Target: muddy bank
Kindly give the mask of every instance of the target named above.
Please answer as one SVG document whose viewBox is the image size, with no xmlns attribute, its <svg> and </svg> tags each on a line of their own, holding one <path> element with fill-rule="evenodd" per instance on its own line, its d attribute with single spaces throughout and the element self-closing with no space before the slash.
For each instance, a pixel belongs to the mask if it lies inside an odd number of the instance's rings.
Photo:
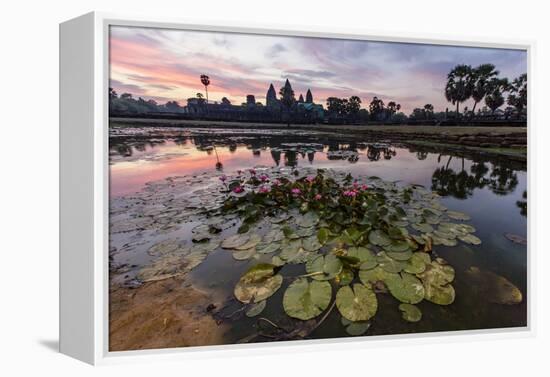
<svg viewBox="0 0 550 377">
<path fill-rule="evenodd" d="M 109 293 L 110 302 L 109 325 L 109 351 L 116 351 L 224 344 L 224 334 L 227 330 L 227 325 L 216 322 L 207 309 L 212 304 L 220 306 L 208 293 L 200 291 L 181 279 L 172 278 L 164 280 L 147 283 L 137 288 L 126 288 L 118 286 L 112 286 Z"/>
<path fill-rule="evenodd" d="M 472 126 L 420 126 L 368 125 L 290 125 L 290 127 L 280 124 L 203 121 L 152 119 L 124 118 L 110 118 L 110 127 L 123 127 L 127 125 L 138 126 L 174 127 L 227 128 L 256 129 L 279 129 L 312 130 L 324 132 L 335 132 L 362 136 L 365 140 L 374 140 L 387 139 L 395 142 L 422 141 L 444 144 L 465 146 L 490 149 L 506 148 L 521 150 L 527 147 L 527 127 L 494 127 Z"/>
</svg>

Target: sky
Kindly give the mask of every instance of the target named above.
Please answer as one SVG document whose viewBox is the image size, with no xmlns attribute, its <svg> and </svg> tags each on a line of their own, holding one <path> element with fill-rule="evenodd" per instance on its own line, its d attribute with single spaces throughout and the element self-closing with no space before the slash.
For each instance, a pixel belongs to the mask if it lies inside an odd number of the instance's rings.
<svg viewBox="0 0 550 377">
<path fill-rule="evenodd" d="M 112 26 L 110 32 L 110 85 L 120 94 L 126 92 L 145 99 L 153 99 L 160 103 L 174 100 L 185 106 L 186 99 L 205 92 L 200 80 L 201 73 L 210 76 L 209 99 L 212 103 L 226 97 L 234 104 L 244 103 L 247 94 L 255 94 L 256 100 L 264 103 L 268 87 L 272 82 L 278 92 L 288 77 L 297 97 L 311 88 L 315 103 L 326 104 L 326 98 L 331 96 L 342 97 L 359 96 L 365 108 L 374 96 L 401 104 L 403 113 L 410 114 L 414 108 L 430 103 L 434 105 L 436 111 L 444 111 L 446 107 L 453 108 L 445 99 L 444 90 L 447 73 L 457 64 L 468 64 L 474 66 L 485 63 L 493 63 L 502 77 L 514 78 L 527 71 L 527 56 L 525 51 L 514 50 L 350 40 L 277 36 Z M 471 107 L 472 103 L 467 102 L 462 105 Z"/>
</svg>

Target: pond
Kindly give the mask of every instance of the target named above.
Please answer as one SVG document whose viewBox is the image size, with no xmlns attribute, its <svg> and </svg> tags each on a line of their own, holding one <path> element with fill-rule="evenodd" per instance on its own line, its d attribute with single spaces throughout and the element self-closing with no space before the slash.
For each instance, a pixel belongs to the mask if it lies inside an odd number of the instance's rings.
<svg viewBox="0 0 550 377">
<path fill-rule="evenodd" d="M 167 279 L 180 279 L 187 286 L 209 294 L 214 305 L 196 310 L 224 324 L 223 334 L 213 342 L 197 340 L 192 345 L 300 339 L 334 338 L 360 334 L 367 335 L 394 334 L 527 326 L 527 175 L 525 163 L 502 157 L 391 143 L 387 140 L 367 140 L 357 137 L 310 131 L 126 127 L 110 129 L 110 287 L 122 287 L 139 295 L 144 285 Z M 292 233 L 309 231 L 301 222 L 308 222 L 307 213 L 316 210 L 290 207 L 288 212 L 295 220 L 287 219 L 272 208 L 244 227 L 242 211 L 220 211 L 230 198 L 242 207 L 243 203 L 229 184 L 243 177 L 243 188 L 251 183 L 248 179 L 265 175 L 271 186 L 276 178 L 295 186 L 294 180 L 316 179 L 316 183 L 331 181 L 344 185 L 347 173 L 352 175 L 349 185 L 387 193 L 382 206 L 389 207 L 409 191 L 413 198 L 402 205 L 406 212 L 400 221 L 393 220 L 399 230 L 409 226 L 401 240 L 411 239 L 413 216 L 426 216 L 426 202 L 435 214 L 430 229 L 436 233 L 426 266 L 432 263 L 434 271 L 443 266 L 452 266 L 453 297 L 440 306 L 433 300 L 396 299 L 398 289 L 389 279 L 382 285 L 373 284 L 377 314 L 365 317 L 361 307 L 350 308 L 343 294 L 339 302 L 336 292 L 343 286 L 340 273 L 348 267 L 350 250 L 361 243 L 343 242 L 338 230 L 356 228 L 352 225 L 335 226 L 325 244 L 312 248 L 315 255 L 338 254 L 339 275 L 320 279 L 310 255 L 298 264 L 276 258 L 279 244 L 300 238 Z M 241 296 L 235 288 L 249 269 L 260 264 L 279 262 L 271 275 L 283 278 L 259 306 Z M 365 232 L 363 246 L 378 254 L 390 251 L 383 243 L 378 244 Z M 303 284 L 306 294 L 293 301 L 288 288 L 301 276 Z M 319 220 L 303 238 L 316 240 L 320 228 L 332 226 L 326 217 Z M 357 265 L 349 293 L 358 295 L 361 268 Z M 413 318 L 420 308 L 421 320 L 404 320 L 410 312 L 404 303 L 414 303 Z M 277 244 L 263 254 L 254 237 Z M 314 302 L 304 309 L 304 296 L 327 302 Z M 414 271 L 423 284 L 422 296 L 428 279 L 418 271 Z M 329 290 L 326 300 L 318 297 L 325 288 Z M 330 271 L 321 258 L 321 270 Z M 239 231 L 248 238 L 239 242 Z M 459 233 L 445 238 L 446 231 Z M 284 240 L 268 237 L 276 233 Z M 371 299 L 363 295 L 367 307 Z M 136 343 L 131 348 L 148 347 Z M 164 295 L 174 294 L 170 289 Z"/>
</svg>

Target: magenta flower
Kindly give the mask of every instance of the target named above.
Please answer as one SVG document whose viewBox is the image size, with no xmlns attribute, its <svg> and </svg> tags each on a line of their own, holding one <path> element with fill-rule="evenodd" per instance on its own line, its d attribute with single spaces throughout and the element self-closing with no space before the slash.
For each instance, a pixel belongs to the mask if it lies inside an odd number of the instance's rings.
<svg viewBox="0 0 550 377">
<path fill-rule="evenodd" d="M 356 180 L 353 184 L 354 189 L 357 189 L 359 186 L 358 182 Z"/>
<path fill-rule="evenodd" d="M 269 178 L 268 175 L 262 174 L 263 175 L 259 175 L 261 176 L 259 177 L 262 182 L 266 182 Z"/>
<path fill-rule="evenodd" d="M 307 179 L 306 180 L 310 183 L 312 183 L 315 179 L 315 177 L 313 176 L 309 176 L 305 178 Z"/>
<path fill-rule="evenodd" d="M 267 186 L 261 186 L 258 191 L 260 193 L 268 193 L 270 192 L 270 188 Z"/>
<path fill-rule="evenodd" d="M 226 179 L 227 181 L 227 176 L 225 175 L 221 175 L 219 178 L 220 181 L 225 183 Z"/>
<path fill-rule="evenodd" d="M 233 190 L 233 192 L 239 194 L 237 193 L 242 193 L 244 191 L 244 187 L 241 185 L 236 186 Z"/>
<path fill-rule="evenodd" d="M 347 197 L 355 197 L 357 195 L 357 191 L 353 190 L 347 190 L 343 192 L 343 195 Z"/>
<path fill-rule="evenodd" d="M 275 186 L 279 186 L 281 185 L 281 181 L 277 179 L 276 178 L 273 182 L 274 187 Z"/>
<path fill-rule="evenodd" d="M 369 188 L 366 184 L 364 184 L 361 186 L 361 190 L 365 191 L 366 190 Z"/>
<path fill-rule="evenodd" d="M 301 194 L 301 190 L 298 188 L 294 188 L 290 190 L 292 191 L 291 192 L 293 196 L 297 196 Z"/>
<path fill-rule="evenodd" d="M 254 176 L 256 175 L 256 173 L 255 169 L 249 169 L 250 174 Z"/>
<path fill-rule="evenodd" d="M 320 194 L 316 194 L 314 197 L 314 199 L 318 201 L 322 199 L 322 195 Z"/>
<path fill-rule="evenodd" d="M 241 170 L 237 170 L 237 174 L 240 175 L 244 172 Z"/>
</svg>

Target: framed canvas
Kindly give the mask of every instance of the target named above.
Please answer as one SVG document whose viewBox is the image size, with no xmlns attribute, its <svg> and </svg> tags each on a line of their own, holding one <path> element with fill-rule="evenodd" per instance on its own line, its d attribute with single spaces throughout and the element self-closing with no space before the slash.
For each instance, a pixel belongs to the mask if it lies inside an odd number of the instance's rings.
<svg viewBox="0 0 550 377">
<path fill-rule="evenodd" d="M 531 43 L 513 42 L 440 40 L 426 37 L 368 35 L 358 31 L 296 30 L 236 25 L 207 25 L 89 13 L 60 25 L 60 228 L 60 351 L 91 364 L 139 358 L 181 357 L 243 353 L 287 352 L 299 347 L 318 348 L 456 339 L 457 334 L 471 338 L 522 336 L 532 334 L 531 253 L 528 246 L 528 181 L 529 92 Z"/>
</svg>

